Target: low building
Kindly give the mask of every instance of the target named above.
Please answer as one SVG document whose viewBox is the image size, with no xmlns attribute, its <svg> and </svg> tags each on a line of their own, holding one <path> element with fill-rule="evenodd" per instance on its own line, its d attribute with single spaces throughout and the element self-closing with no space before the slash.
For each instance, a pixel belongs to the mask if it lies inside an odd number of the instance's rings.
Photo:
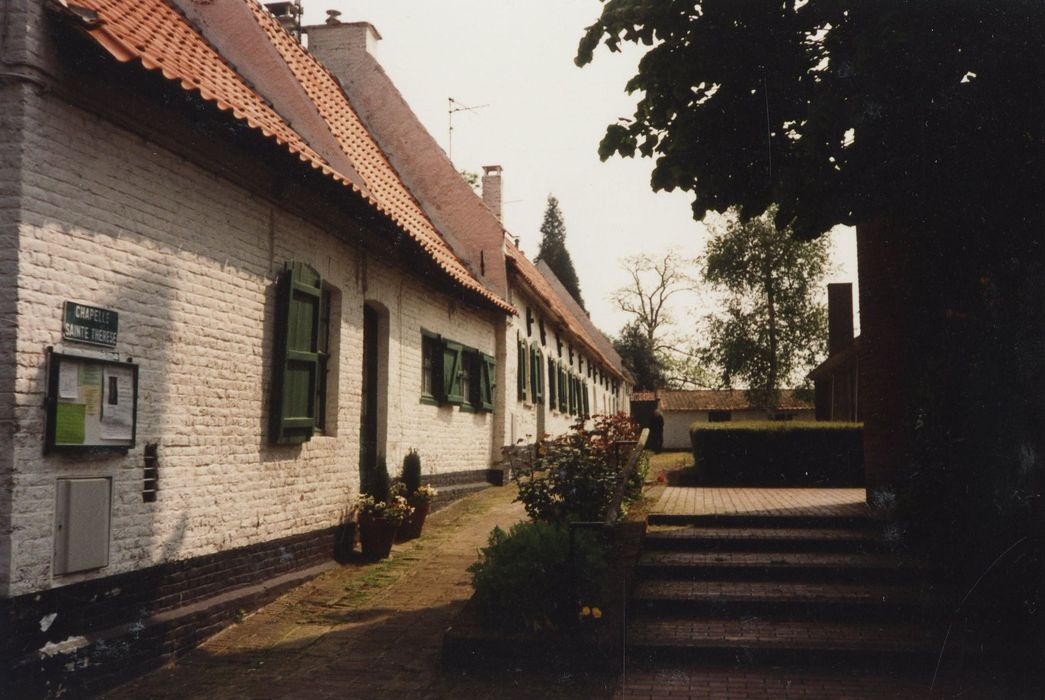
<svg viewBox="0 0 1045 700">
<path fill-rule="evenodd" d="M 771 412 L 752 403 L 744 390 L 659 390 L 655 392 L 635 392 L 632 396 L 632 405 L 642 408 L 652 406 L 660 409 L 664 419 L 664 433 L 663 448 L 667 450 L 690 450 L 689 428 L 694 423 L 781 420 L 812 420 L 816 417 L 813 405 L 796 397 L 793 390 L 781 390 L 777 407 Z"/>
</svg>

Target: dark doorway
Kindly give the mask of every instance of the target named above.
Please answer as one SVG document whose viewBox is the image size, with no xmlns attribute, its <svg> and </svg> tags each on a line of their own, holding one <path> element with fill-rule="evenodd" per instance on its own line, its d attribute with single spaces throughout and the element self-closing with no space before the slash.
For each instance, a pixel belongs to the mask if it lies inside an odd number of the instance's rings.
<svg viewBox="0 0 1045 700">
<path fill-rule="evenodd" d="M 364 309 L 361 425 L 360 442 L 360 486 L 365 493 L 370 491 L 370 477 L 376 471 L 378 453 L 378 366 L 379 358 L 378 347 L 379 317 L 377 311 L 365 304 Z"/>
</svg>

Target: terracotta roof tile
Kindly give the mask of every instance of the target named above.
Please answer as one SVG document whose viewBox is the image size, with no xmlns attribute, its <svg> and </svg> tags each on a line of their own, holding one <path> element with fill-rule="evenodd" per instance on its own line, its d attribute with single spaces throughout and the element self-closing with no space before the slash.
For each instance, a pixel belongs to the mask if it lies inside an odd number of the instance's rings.
<svg viewBox="0 0 1045 700">
<path fill-rule="evenodd" d="M 419 244 L 455 282 L 503 310 L 514 313 L 515 309 L 484 287 L 468 271 L 431 224 L 367 132 L 333 77 L 254 0 L 247 0 L 261 27 L 268 35 L 323 116 L 364 183 L 360 183 L 339 172 L 309 146 L 203 37 L 199 34 L 179 12 L 162 0 L 76 0 L 76 6 L 94 11 L 99 19 L 83 22 L 86 32 L 121 62 L 138 59 L 146 69 L 159 71 L 168 79 L 178 82 L 186 91 L 194 91 L 297 155 L 302 160 L 360 195 Z"/>
<path fill-rule="evenodd" d="M 596 357 L 615 375 L 620 379 L 627 379 L 620 369 L 598 349 L 597 344 L 588 335 L 580 321 L 574 317 L 567 305 L 556 292 L 549 281 L 541 274 L 533 263 L 510 241 L 506 241 L 506 256 L 509 263 L 533 290 L 550 308 L 567 331 L 586 347 L 587 351 Z"/>
<path fill-rule="evenodd" d="M 585 331 L 588 338 L 611 366 L 630 378 L 630 374 L 624 366 L 621 358 L 609 340 L 594 324 L 586 312 L 576 301 L 544 260 L 534 266 L 548 282 L 558 297 Z"/>
</svg>

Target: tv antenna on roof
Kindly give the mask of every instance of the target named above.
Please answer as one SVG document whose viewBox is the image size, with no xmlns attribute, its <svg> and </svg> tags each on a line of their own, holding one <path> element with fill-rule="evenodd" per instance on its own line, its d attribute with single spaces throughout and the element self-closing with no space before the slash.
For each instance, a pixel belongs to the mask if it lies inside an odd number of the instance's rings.
<svg viewBox="0 0 1045 700">
<path fill-rule="evenodd" d="M 453 115 L 458 112 L 478 110 L 490 106 L 486 104 L 475 106 L 467 106 L 452 97 L 448 97 L 448 158 L 452 163 L 452 134 L 454 129 L 453 124 Z"/>
</svg>

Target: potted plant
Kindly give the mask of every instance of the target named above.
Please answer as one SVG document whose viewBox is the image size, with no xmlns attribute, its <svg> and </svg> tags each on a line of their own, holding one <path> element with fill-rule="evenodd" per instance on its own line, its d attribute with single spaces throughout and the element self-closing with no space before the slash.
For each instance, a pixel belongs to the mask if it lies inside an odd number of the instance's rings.
<svg viewBox="0 0 1045 700">
<path fill-rule="evenodd" d="M 370 493 L 362 494 L 357 501 L 357 508 L 361 546 L 364 557 L 371 560 L 383 559 L 388 557 L 398 529 L 405 519 L 413 510 L 402 495 L 393 491 L 390 485 L 384 457 L 379 457 L 376 471 L 369 486 Z"/>
<path fill-rule="evenodd" d="M 407 501 L 413 510 L 400 528 L 397 537 L 398 541 L 405 541 L 419 537 L 425 520 L 437 491 L 431 486 L 421 484 L 421 463 L 419 455 L 416 451 L 410 450 L 404 459 L 400 481 L 404 488 Z"/>
</svg>

